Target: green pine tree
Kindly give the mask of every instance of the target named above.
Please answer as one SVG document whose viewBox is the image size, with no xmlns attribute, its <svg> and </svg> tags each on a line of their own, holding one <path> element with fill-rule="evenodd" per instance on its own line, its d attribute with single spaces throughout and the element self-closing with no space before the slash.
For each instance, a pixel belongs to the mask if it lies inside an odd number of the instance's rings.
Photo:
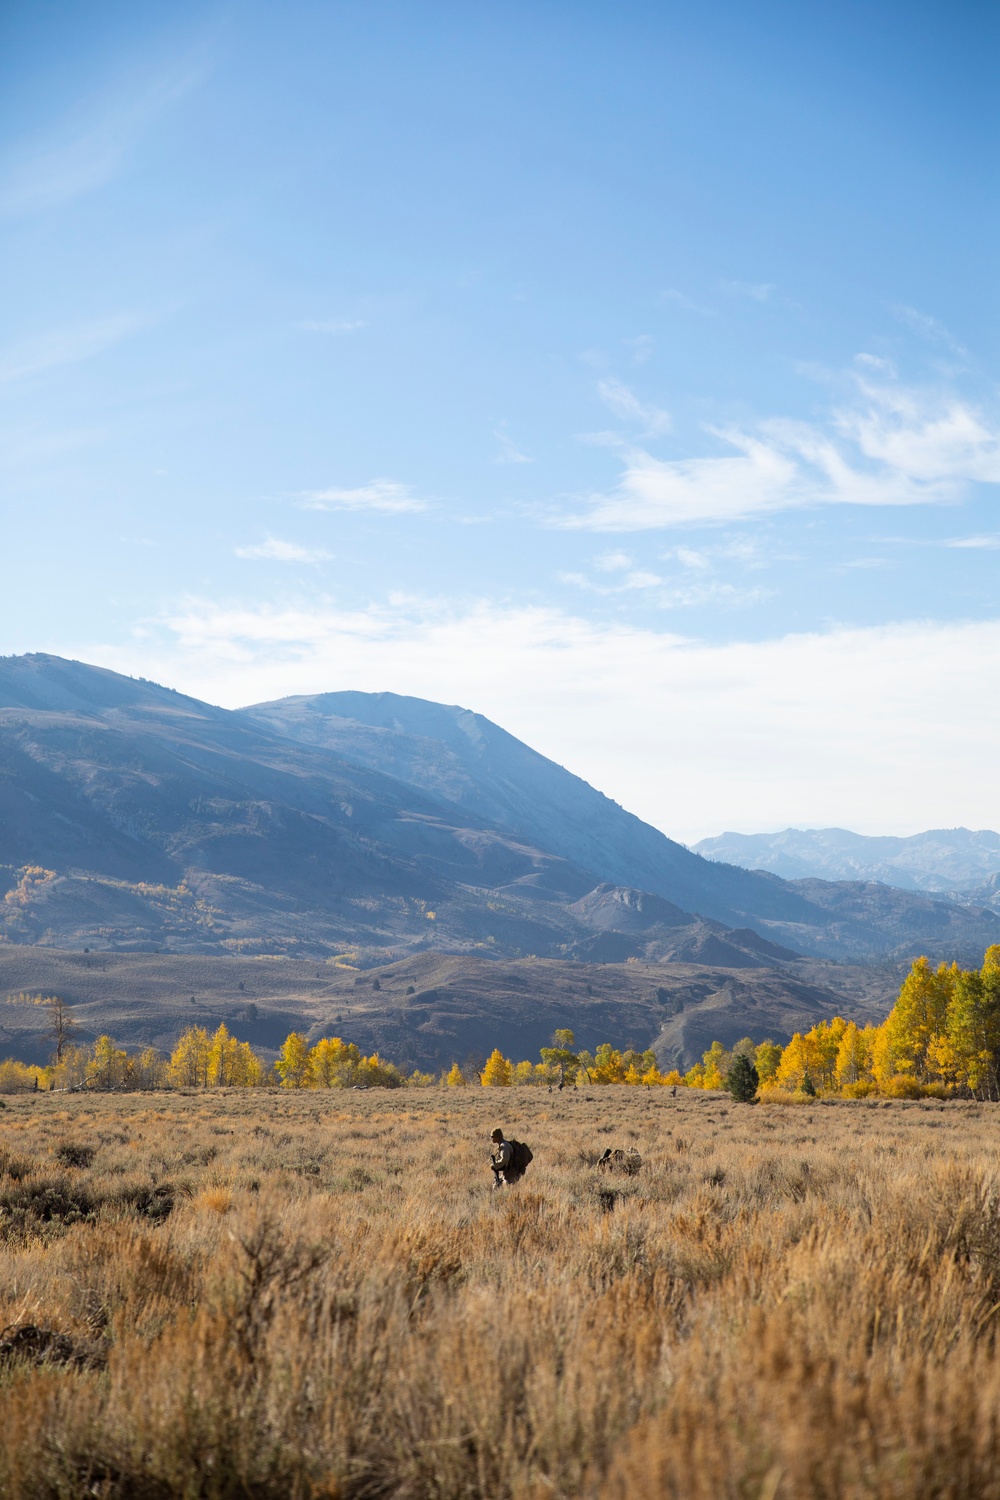
<svg viewBox="0 0 1000 1500">
<path fill-rule="evenodd" d="M 738 1102 L 751 1103 L 755 1102 L 759 1081 L 758 1070 L 751 1058 L 744 1053 L 739 1053 L 735 1058 L 726 1075 L 725 1083 L 734 1100 Z"/>
</svg>

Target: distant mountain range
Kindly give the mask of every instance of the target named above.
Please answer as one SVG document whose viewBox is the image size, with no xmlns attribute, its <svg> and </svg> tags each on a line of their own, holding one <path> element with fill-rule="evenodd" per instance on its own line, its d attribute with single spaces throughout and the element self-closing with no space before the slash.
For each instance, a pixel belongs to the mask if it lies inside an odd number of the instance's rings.
<svg viewBox="0 0 1000 1500">
<path fill-rule="evenodd" d="M 693 849 L 707 858 L 753 870 L 768 871 L 790 881 L 804 879 L 880 881 L 899 888 L 941 894 L 960 895 L 963 899 L 1000 909 L 1000 834 L 989 830 L 939 829 L 904 837 L 866 836 L 837 828 L 802 830 L 790 828 L 777 833 L 748 835 L 730 832 L 700 841 Z"/>
<path fill-rule="evenodd" d="M 867 881 L 794 880 L 717 862 L 685 849 L 487 720 L 469 711 L 389 694 L 332 693 L 227 711 L 147 682 L 49 655 L 0 658 L 0 940 L 65 948 L 337 958 L 363 966 L 398 961 L 423 950 L 494 958 L 531 956 L 600 962 L 673 961 L 754 969 L 795 961 L 796 952 L 837 959 L 905 958 L 921 951 L 977 961 L 986 945 L 1000 939 L 1000 916 L 986 909 Z"/>
</svg>

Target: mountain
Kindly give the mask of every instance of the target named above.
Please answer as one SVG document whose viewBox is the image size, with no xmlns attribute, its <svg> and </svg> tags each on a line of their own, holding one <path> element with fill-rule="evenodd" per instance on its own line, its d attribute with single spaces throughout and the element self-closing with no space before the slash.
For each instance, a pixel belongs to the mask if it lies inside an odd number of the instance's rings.
<svg viewBox="0 0 1000 1500">
<path fill-rule="evenodd" d="M 619 888 L 637 888 L 734 929 L 751 927 L 780 946 L 829 957 L 873 957 L 924 947 L 933 953 L 962 952 L 979 960 L 982 938 L 996 930 L 992 916 L 972 908 L 957 919 L 950 904 L 896 891 L 887 893 L 867 880 L 841 884 L 779 879 L 771 874 L 707 859 L 666 837 L 570 772 L 539 754 L 481 715 L 465 709 L 389 693 L 369 694 L 355 691 L 291 697 L 243 710 L 251 721 L 310 745 L 327 747 L 360 766 L 390 774 L 427 793 L 440 795 L 517 837 L 530 840 Z"/>
<path fill-rule="evenodd" d="M 513 955 L 589 956 L 594 935 L 612 947 L 615 958 L 657 957 L 686 941 L 691 949 L 727 928 L 674 909 L 668 929 L 650 922 L 616 942 L 573 906 L 597 883 L 594 874 L 460 807 L 320 747 L 305 746 L 252 720 L 154 685 L 58 658 L 31 656 L 0 660 L 0 871 L 0 935 L 8 941 L 81 948 L 326 955 L 337 952 L 370 962 L 421 947 Z M 730 962 L 756 967 L 760 957 L 735 939 L 725 949 Z"/>
<path fill-rule="evenodd" d="M 386 773 L 560 855 L 612 884 L 642 888 L 722 922 L 738 921 L 749 912 L 784 920 L 808 919 L 807 905 L 777 882 L 768 883 L 735 867 L 720 870 L 656 830 L 575 775 L 545 757 L 481 715 L 462 708 L 389 693 L 345 692 L 288 698 L 243 710 L 251 721 L 311 746 L 324 746 L 360 766 Z"/>
<path fill-rule="evenodd" d="M 369 967 L 422 951 L 611 962 L 697 963 L 750 971 L 796 961 L 794 952 L 834 958 L 909 957 L 920 951 L 978 961 L 985 946 L 1000 939 L 1000 917 L 981 909 L 864 883 L 790 882 L 706 860 L 667 838 L 477 714 L 390 695 L 334 694 L 230 712 L 151 683 L 50 656 L 0 658 L 0 941 L 67 948 L 330 957 Z"/>
<path fill-rule="evenodd" d="M 777 833 L 748 835 L 733 832 L 702 840 L 693 848 L 708 859 L 739 865 L 749 870 L 766 870 L 790 881 L 813 877 L 825 880 L 880 881 L 900 888 L 935 893 L 980 891 L 1000 870 L 1000 834 L 987 830 L 972 831 L 964 828 L 932 830 L 906 837 L 866 836 L 836 828 L 807 830 L 789 829 Z"/>
</svg>

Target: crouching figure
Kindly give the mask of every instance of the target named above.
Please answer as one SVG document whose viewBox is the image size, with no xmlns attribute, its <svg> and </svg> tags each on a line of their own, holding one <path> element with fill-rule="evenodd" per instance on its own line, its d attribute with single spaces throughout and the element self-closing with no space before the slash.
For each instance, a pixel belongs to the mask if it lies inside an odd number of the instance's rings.
<svg viewBox="0 0 1000 1500">
<path fill-rule="evenodd" d="M 507 1140 L 501 1127 L 496 1127 L 490 1135 L 493 1147 L 490 1157 L 490 1164 L 494 1179 L 493 1186 L 494 1190 L 511 1185 L 521 1179 L 533 1158 L 532 1153 L 526 1144 L 513 1140 Z"/>
</svg>

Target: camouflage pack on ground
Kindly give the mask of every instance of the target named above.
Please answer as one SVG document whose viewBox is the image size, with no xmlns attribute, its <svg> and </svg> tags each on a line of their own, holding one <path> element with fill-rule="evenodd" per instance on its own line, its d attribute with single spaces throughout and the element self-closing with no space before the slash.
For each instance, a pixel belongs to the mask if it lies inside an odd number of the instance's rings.
<svg viewBox="0 0 1000 1500">
<path fill-rule="evenodd" d="M 642 1168 L 642 1157 L 635 1147 L 624 1150 L 617 1148 L 607 1148 L 596 1164 L 599 1169 L 606 1172 L 621 1173 L 627 1175 L 635 1175 Z"/>
</svg>

